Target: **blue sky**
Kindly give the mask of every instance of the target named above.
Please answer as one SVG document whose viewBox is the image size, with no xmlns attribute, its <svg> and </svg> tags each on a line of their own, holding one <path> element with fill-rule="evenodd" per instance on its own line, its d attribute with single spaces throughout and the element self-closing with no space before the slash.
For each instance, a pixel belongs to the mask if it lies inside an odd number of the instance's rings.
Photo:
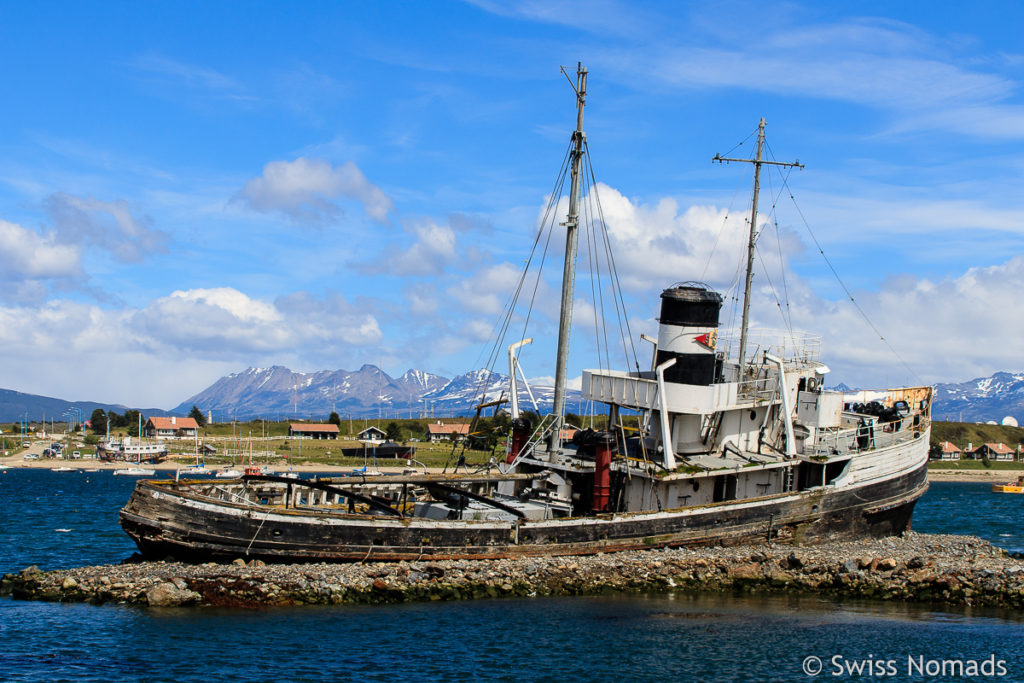
<svg viewBox="0 0 1024 683">
<path fill-rule="evenodd" d="M 755 323 L 780 327 L 772 290 L 785 281 L 794 326 L 821 334 L 834 381 L 857 385 L 952 381 L 1020 368 L 1024 279 L 1024 154 L 1024 56 L 1018 47 L 1024 7 L 1014 2 L 786 3 L 480 2 L 362 3 L 3 3 L 0 9 L 0 329 L 0 386 L 31 393 L 169 408 L 232 371 L 278 363 L 303 372 L 378 364 L 394 376 L 412 367 L 450 376 L 476 367 L 530 243 L 575 122 L 573 94 L 558 68 L 582 61 L 590 71 L 585 126 L 635 335 L 655 330 L 658 292 L 675 281 L 701 279 L 727 289 L 742 245 L 751 181 L 746 165 L 714 166 L 715 152 L 749 157 L 757 120 L 766 117 L 769 150 L 780 161 L 799 159 L 807 168 L 788 176 L 795 206 L 773 176 L 760 203 L 781 196 L 758 246 L 767 272 L 756 276 Z M 896 352 L 891 352 L 847 301 L 810 237 L 805 221 L 864 311 Z M 522 359 L 531 377 L 553 375 L 550 343 L 538 341 Z M 586 341 L 571 359 L 570 376 L 593 364 Z M 541 315 L 537 339 L 553 339 L 551 320 Z"/>
</svg>

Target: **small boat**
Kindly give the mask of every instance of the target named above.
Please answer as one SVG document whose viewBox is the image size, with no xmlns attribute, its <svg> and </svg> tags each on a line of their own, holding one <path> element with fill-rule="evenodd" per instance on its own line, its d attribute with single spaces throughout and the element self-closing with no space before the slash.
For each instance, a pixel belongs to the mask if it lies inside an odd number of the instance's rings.
<svg viewBox="0 0 1024 683">
<path fill-rule="evenodd" d="M 231 468 L 216 471 L 214 476 L 217 478 L 238 478 L 243 476 L 243 472 L 237 469 Z"/>
<path fill-rule="evenodd" d="M 130 468 L 114 470 L 113 475 L 133 476 L 151 476 L 155 475 L 156 470 L 144 468 L 133 467 Z"/>
<path fill-rule="evenodd" d="M 123 461 L 137 463 L 147 462 L 156 464 L 165 461 L 168 453 L 166 444 L 158 442 L 154 443 L 135 441 L 130 437 L 126 437 L 122 440 L 110 440 L 102 442 L 97 446 L 97 456 L 100 460 L 108 462 Z"/>
<path fill-rule="evenodd" d="M 992 484 L 992 492 L 1001 493 L 1015 493 L 1020 494 L 1024 493 L 1024 475 L 1020 475 L 1015 482 L 1009 482 L 1005 484 Z"/>
<path fill-rule="evenodd" d="M 52 473 L 53 472 L 66 472 L 75 471 L 75 469 L 73 468 L 63 466 L 58 467 L 51 468 Z"/>
</svg>

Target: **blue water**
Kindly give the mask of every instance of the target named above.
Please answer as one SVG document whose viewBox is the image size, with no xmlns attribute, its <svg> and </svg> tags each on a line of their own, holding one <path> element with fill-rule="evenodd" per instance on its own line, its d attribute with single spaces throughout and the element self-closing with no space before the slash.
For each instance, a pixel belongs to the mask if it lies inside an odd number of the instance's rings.
<svg viewBox="0 0 1024 683">
<path fill-rule="evenodd" d="M 801 668 L 806 657 L 820 657 L 825 680 L 870 679 L 839 667 L 877 666 L 888 680 L 965 680 L 969 677 L 927 675 L 943 659 L 984 660 L 992 655 L 1008 673 L 1000 680 L 1024 680 L 1024 626 L 1016 614 L 991 610 L 944 610 L 902 604 L 837 602 L 810 597 L 632 596 L 483 601 L 368 607 L 331 607 L 248 610 L 180 609 L 156 610 L 122 606 L 68 605 L 0 600 L 0 681 L 318 681 L 322 680 L 695 681 L 807 681 Z M 117 509 L 126 501 L 135 480 L 102 473 L 61 473 L 8 470 L 0 479 L 0 572 L 15 571 L 34 563 L 46 569 L 121 561 L 135 549 L 117 525 Z M 1024 496 L 994 496 L 984 484 L 936 483 L 918 505 L 914 526 L 918 531 L 977 534 L 1010 549 L 1024 549 L 1024 536 L 1017 527 Z M 927 668 L 923 676 L 910 666 L 908 657 Z"/>
</svg>

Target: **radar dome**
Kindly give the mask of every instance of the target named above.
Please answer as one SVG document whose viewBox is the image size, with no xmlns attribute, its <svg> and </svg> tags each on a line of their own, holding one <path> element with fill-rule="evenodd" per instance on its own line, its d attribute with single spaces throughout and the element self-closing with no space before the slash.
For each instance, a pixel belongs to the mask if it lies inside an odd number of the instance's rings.
<svg viewBox="0 0 1024 683">
<path fill-rule="evenodd" d="M 1005 416 L 1002 420 L 1001 424 L 1004 426 L 1018 427 L 1018 420 L 1011 416 Z"/>
</svg>

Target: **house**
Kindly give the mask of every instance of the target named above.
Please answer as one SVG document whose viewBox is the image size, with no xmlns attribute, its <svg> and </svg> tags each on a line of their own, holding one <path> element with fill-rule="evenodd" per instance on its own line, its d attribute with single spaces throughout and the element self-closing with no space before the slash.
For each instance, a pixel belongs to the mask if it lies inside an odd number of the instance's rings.
<svg viewBox="0 0 1024 683">
<path fill-rule="evenodd" d="M 425 439 L 430 442 L 434 443 L 445 440 L 453 440 L 459 442 L 464 441 L 467 437 L 469 433 L 469 423 L 450 423 L 446 424 L 438 420 L 437 422 L 428 424 Z"/>
<path fill-rule="evenodd" d="M 939 460 L 960 460 L 962 456 L 963 451 L 950 442 L 944 441 L 939 444 L 940 448 L 940 453 Z"/>
<path fill-rule="evenodd" d="M 386 432 L 375 426 L 371 426 L 358 433 L 358 439 L 362 441 L 379 442 L 383 442 L 386 440 L 387 436 Z"/>
<path fill-rule="evenodd" d="M 1002 443 L 985 443 L 973 448 L 969 448 L 964 452 L 972 458 L 977 460 L 984 459 L 992 461 L 1013 461 L 1015 456 L 1015 451 Z"/>
<path fill-rule="evenodd" d="M 199 426 L 193 417 L 173 417 L 152 417 L 147 419 L 143 431 L 144 435 L 149 438 L 164 439 L 197 438 Z"/>
<path fill-rule="evenodd" d="M 338 440 L 339 430 L 338 425 L 330 423 L 323 424 L 297 423 L 291 423 L 289 427 L 289 436 L 294 437 L 316 439 L 325 439 Z"/>
</svg>

